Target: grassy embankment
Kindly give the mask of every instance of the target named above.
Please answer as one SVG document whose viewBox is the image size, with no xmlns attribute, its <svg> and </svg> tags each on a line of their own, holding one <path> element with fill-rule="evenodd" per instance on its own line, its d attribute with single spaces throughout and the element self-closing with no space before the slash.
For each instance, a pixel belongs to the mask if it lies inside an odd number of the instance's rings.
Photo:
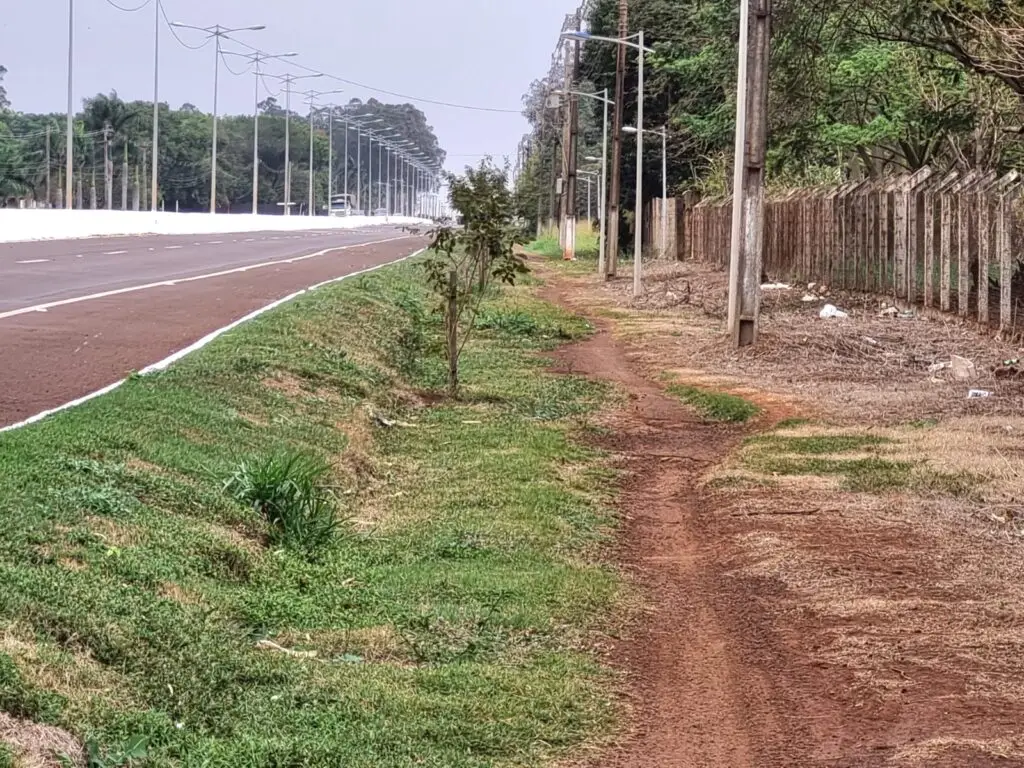
<svg viewBox="0 0 1024 768">
<path fill-rule="evenodd" d="M 591 635 L 617 597 L 619 578 L 599 558 L 613 524 L 606 507 L 610 477 L 601 457 L 573 441 L 572 433 L 606 396 L 601 386 L 579 378 L 547 375 L 538 353 L 589 332 L 586 324 L 516 289 L 488 301 L 464 360 L 465 401 L 453 404 L 416 394 L 443 384 L 438 330 L 414 265 L 406 264 L 320 290 L 240 328 L 164 373 L 132 380 L 115 393 L 21 431 L 0 436 L 0 709 L 16 717 L 65 727 L 95 749 L 94 766 L 115 766 L 134 737 L 146 737 L 146 766 L 456 766 L 533 765 L 568 752 L 608 728 L 613 718 L 603 672 L 590 652 Z M 330 465 L 329 484 L 343 521 L 332 544 L 307 551 L 278 545 L 263 516 L 228 497 L 223 485 L 244 461 L 287 450 L 314 454 Z"/>
</svg>

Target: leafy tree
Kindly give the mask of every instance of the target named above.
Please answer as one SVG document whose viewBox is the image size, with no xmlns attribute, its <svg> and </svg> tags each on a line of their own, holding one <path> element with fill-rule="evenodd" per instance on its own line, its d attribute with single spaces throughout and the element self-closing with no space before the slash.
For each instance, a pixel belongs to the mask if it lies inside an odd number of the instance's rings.
<svg viewBox="0 0 1024 768">
<path fill-rule="evenodd" d="M 448 395 L 455 398 L 459 391 L 459 362 L 463 348 L 472 335 L 481 301 L 495 282 L 513 285 L 518 277 L 528 272 L 524 257 L 514 247 L 523 241 L 522 232 L 516 224 L 514 200 L 509 187 L 507 170 L 496 168 L 488 158 L 475 168 L 468 167 L 463 176 L 449 175 L 450 203 L 461 219 L 461 227 L 442 226 L 433 231 L 430 255 L 424 263 L 427 283 L 440 300 L 446 334 L 446 347 L 448 362 Z"/>
<path fill-rule="evenodd" d="M 10 103 L 8 99 L 6 89 L 2 84 L 4 78 L 7 73 L 7 70 L 4 66 L 0 65 L 0 112 L 5 111 L 10 107 Z"/>
</svg>

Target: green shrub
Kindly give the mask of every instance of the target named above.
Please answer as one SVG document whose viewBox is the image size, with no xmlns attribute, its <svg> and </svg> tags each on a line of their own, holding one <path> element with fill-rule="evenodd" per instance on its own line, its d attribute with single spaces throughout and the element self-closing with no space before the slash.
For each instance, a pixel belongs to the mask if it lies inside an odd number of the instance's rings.
<svg viewBox="0 0 1024 768">
<path fill-rule="evenodd" d="M 310 554 L 327 548 L 335 541 L 339 526 L 336 500 L 332 492 L 322 483 L 330 473 L 330 467 L 320 458 L 302 453 L 289 451 L 275 453 L 241 462 L 235 472 L 224 484 L 225 491 L 238 502 L 250 506 L 265 519 L 269 527 L 268 539 L 272 545 L 301 550 Z"/>
</svg>

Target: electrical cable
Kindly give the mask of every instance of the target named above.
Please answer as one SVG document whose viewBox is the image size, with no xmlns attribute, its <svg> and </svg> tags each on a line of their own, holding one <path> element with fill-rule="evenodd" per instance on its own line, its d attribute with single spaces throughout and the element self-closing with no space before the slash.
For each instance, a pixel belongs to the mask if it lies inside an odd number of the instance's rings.
<svg viewBox="0 0 1024 768">
<path fill-rule="evenodd" d="M 177 33 L 173 25 L 167 15 L 161 2 L 159 6 L 160 13 L 167 27 L 176 41 L 185 48 L 192 50 L 200 50 L 208 45 L 212 37 L 208 37 L 203 43 L 197 46 L 191 45 L 185 42 Z"/>
<path fill-rule="evenodd" d="M 416 102 L 451 108 L 490 113 L 509 114 L 521 114 L 522 109 L 508 109 L 467 105 L 420 97 L 413 96 L 380 88 L 344 78 L 292 61 L 293 66 L 314 74 L 318 74 L 341 83 L 403 99 Z M 256 52 L 264 53 L 261 49 L 242 41 L 234 41 Z"/>
<path fill-rule="evenodd" d="M 249 73 L 245 72 L 246 71 L 237 72 L 231 68 L 223 52 L 221 52 L 220 57 L 225 67 L 232 75 L 239 76 L 243 76 Z"/>
<path fill-rule="evenodd" d="M 150 5 L 153 0 L 146 0 L 139 6 L 129 8 L 121 6 L 111 0 L 106 0 L 107 4 L 123 12 L 133 13 L 141 10 Z"/>
</svg>

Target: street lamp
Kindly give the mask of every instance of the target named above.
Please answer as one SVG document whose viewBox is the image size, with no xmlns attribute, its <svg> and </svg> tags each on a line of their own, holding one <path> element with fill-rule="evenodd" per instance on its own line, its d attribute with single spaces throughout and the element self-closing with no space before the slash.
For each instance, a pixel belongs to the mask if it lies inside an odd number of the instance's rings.
<svg viewBox="0 0 1024 768">
<path fill-rule="evenodd" d="M 645 53 L 654 53 L 653 49 L 645 46 L 645 33 L 642 29 L 637 34 L 624 38 L 619 38 L 600 36 L 583 31 L 570 31 L 562 34 L 562 38 L 584 41 L 604 42 L 632 48 L 638 51 L 639 67 L 638 84 L 637 145 L 636 192 L 635 207 L 635 241 L 633 293 L 638 298 L 642 293 L 642 225 L 643 142 L 644 86 Z"/>
<path fill-rule="evenodd" d="M 364 121 L 357 119 L 351 119 L 355 123 L 357 135 L 357 174 L 356 201 L 357 207 L 361 213 L 363 212 L 362 205 L 362 189 L 361 156 L 362 134 L 366 125 L 371 125 L 383 122 L 383 118 L 375 118 L 377 119 Z M 346 186 L 347 184 L 347 152 L 346 154 Z M 348 126 L 349 130 L 352 127 Z"/>
<path fill-rule="evenodd" d="M 283 208 L 283 213 L 287 216 L 291 214 L 291 174 L 290 151 L 290 101 L 292 84 L 298 80 L 319 78 L 325 76 L 321 73 L 297 76 L 289 73 L 282 75 L 272 75 L 277 79 L 281 80 L 285 85 L 286 100 L 285 111 L 285 184 Z"/>
<path fill-rule="evenodd" d="M 72 179 L 73 171 L 73 116 L 74 112 L 73 99 L 73 84 L 74 0 L 68 0 L 68 71 L 67 94 L 66 139 L 65 208 L 69 210 L 73 208 L 73 183 Z"/>
<path fill-rule="evenodd" d="M 667 129 L 664 125 L 662 128 L 656 130 L 646 129 L 642 132 L 660 134 L 662 138 L 662 179 L 663 185 L 661 227 L 662 232 L 661 245 L 661 254 L 663 258 L 667 248 L 667 219 L 668 199 L 667 176 Z M 623 132 L 628 133 L 637 133 L 637 128 L 628 126 L 623 128 Z"/>
<path fill-rule="evenodd" d="M 221 55 L 221 39 L 233 33 L 243 31 L 258 31 L 266 29 L 264 25 L 259 25 L 236 28 L 226 28 L 218 24 L 208 27 L 201 27 L 172 21 L 171 26 L 181 28 L 186 28 L 204 32 L 208 38 L 215 38 L 215 61 L 212 140 L 211 161 L 211 190 L 210 213 L 216 214 L 217 172 L 218 101 L 219 65 Z M 154 146 L 154 155 L 157 150 Z"/>
<path fill-rule="evenodd" d="M 254 116 L 253 161 L 252 192 L 252 212 L 255 216 L 258 212 L 259 146 L 259 108 L 260 82 L 262 75 L 260 69 L 261 62 L 294 57 L 299 54 L 293 52 L 275 55 L 271 55 L 260 52 L 246 54 L 230 51 L 223 51 L 225 55 L 241 56 L 250 60 L 253 64 L 255 76 Z"/>
<path fill-rule="evenodd" d="M 314 162 L 314 134 L 313 115 L 315 99 L 319 96 L 343 93 L 341 89 L 319 92 L 312 90 L 308 91 L 306 94 L 309 100 L 309 132 L 310 136 L 309 147 L 309 169 L 308 216 L 315 216 L 315 193 L 314 189 L 315 185 Z M 330 200 L 328 200 L 328 210 L 330 206 Z"/>
<path fill-rule="evenodd" d="M 383 170 L 383 139 L 388 138 L 395 138 L 398 134 L 383 135 L 379 135 L 371 131 L 367 131 L 369 152 L 368 201 L 371 207 L 370 212 L 370 216 L 374 215 L 373 198 L 374 183 L 373 180 L 373 143 L 375 139 L 378 144 L 378 184 L 380 184 Z M 378 191 L 378 204 L 380 201 L 380 194 Z M 382 118 L 377 122 L 383 122 Z"/>
</svg>

